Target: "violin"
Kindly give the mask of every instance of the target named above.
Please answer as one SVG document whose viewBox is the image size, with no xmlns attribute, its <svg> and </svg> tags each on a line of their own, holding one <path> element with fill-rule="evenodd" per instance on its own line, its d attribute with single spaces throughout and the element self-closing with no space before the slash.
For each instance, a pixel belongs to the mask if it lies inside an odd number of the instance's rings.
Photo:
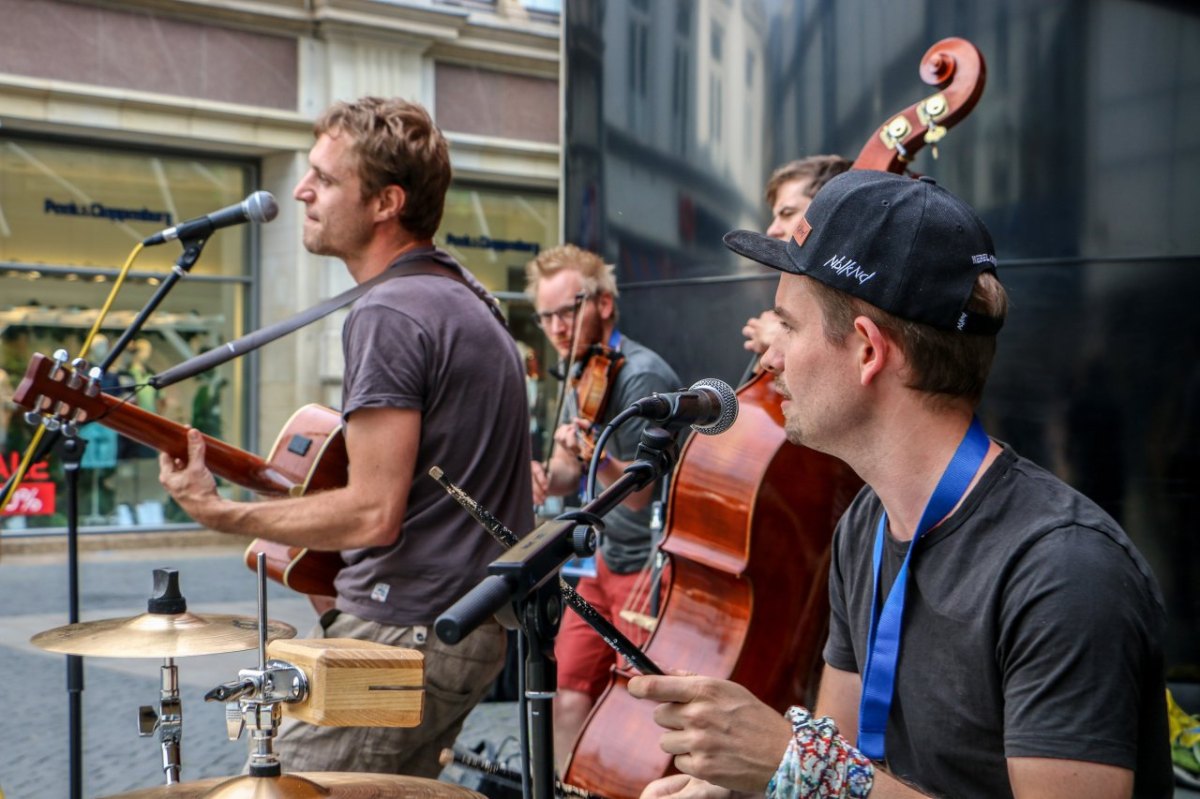
<svg viewBox="0 0 1200 799">
<path fill-rule="evenodd" d="M 618 374 L 624 362 L 624 356 L 620 351 L 603 344 L 592 344 L 579 362 L 572 380 L 577 396 L 577 415 L 589 423 L 587 431 L 579 431 L 581 446 L 581 458 L 589 461 L 594 450 L 596 438 L 603 424 L 610 396 Z"/>
<path fill-rule="evenodd" d="M 693 436 L 685 445 L 674 473 L 668 506 L 668 522 L 660 549 L 670 558 L 671 580 L 645 654 L 665 669 L 679 669 L 738 682 L 775 709 L 813 702 L 829 610 L 826 584 L 834 525 L 862 482 L 843 462 L 786 441 L 783 417 L 772 376 L 764 370 L 738 389 L 739 417 L 722 436 Z M 635 799 L 649 782 L 673 772 L 672 758 L 658 746 L 662 732 L 653 721 L 654 704 L 630 698 L 626 685 L 631 672 L 618 668 L 577 738 L 563 781 L 611 799 Z M 972 109 L 982 93 L 986 72 L 981 54 L 970 42 L 952 37 L 935 44 L 921 60 L 920 77 L 939 90 L 895 115 L 874 132 L 852 167 L 902 173 L 921 146 L 936 146 L 946 131 Z"/>
</svg>

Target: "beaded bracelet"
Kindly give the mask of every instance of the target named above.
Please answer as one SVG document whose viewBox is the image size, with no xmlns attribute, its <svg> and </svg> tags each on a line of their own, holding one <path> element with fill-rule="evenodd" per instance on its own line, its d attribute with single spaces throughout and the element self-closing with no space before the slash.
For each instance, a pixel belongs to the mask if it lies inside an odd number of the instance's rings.
<svg viewBox="0 0 1200 799">
<path fill-rule="evenodd" d="M 835 723 L 829 716 L 816 719 L 803 707 L 793 706 L 785 714 L 793 726 L 793 735 L 782 760 L 766 791 L 766 799 L 813 799 L 828 797 L 843 799 L 865 799 L 873 787 L 874 767 L 868 758 L 852 746 L 839 734 Z"/>
</svg>

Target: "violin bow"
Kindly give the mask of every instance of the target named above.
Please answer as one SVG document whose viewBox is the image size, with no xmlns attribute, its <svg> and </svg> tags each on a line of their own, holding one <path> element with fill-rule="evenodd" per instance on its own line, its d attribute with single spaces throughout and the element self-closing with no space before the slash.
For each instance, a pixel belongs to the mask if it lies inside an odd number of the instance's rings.
<svg viewBox="0 0 1200 799">
<path fill-rule="evenodd" d="M 570 340 L 569 349 L 565 372 L 563 377 L 554 418 L 552 434 L 542 466 L 548 480 L 550 473 L 550 464 L 554 449 L 555 441 L 553 433 L 561 422 L 561 415 L 572 370 L 574 366 L 576 343 L 581 325 L 580 310 L 583 303 L 587 298 L 587 292 L 581 291 L 574 296 L 572 335 Z"/>
</svg>

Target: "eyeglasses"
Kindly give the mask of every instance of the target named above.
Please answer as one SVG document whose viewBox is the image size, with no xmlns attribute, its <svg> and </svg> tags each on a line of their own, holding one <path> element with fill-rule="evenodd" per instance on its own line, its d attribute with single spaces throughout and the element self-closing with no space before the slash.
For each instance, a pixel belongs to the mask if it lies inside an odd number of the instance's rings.
<svg viewBox="0 0 1200 799">
<path fill-rule="evenodd" d="M 569 326 L 573 324 L 577 312 L 577 308 L 581 307 L 583 301 L 590 300 L 591 296 L 585 296 L 579 301 L 570 303 L 549 311 L 535 312 L 534 317 L 535 324 L 540 328 L 546 329 L 550 324 L 552 320 L 556 318 L 565 325 Z"/>
</svg>

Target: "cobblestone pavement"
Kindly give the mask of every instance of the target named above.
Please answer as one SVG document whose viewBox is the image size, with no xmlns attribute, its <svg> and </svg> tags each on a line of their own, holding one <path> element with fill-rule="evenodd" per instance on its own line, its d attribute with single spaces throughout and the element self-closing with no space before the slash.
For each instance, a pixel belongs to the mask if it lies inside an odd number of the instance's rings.
<svg viewBox="0 0 1200 799">
<path fill-rule="evenodd" d="M 56 799 L 69 796 L 69 732 L 65 656 L 44 652 L 28 643 L 32 635 L 67 623 L 68 590 L 66 556 L 6 555 L 0 562 L 0 785 L 5 799 Z M 241 562 L 241 549 L 209 548 L 186 550 L 164 549 L 82 553 L 79 568 L 80 619 L 86 621 L 134 616 L 145 612 L 154 568 L 167 566 L 179 569 L 181 588 L 191 611 L 203 614 L 256 615 L 256 578 Z M 164 783 L 158 739 L 137 736 L 137 712 L 140 705 L 158 706 L 161 658 L 84 658 L 85 677 L 82 698 L 83 796 L 104 797 Z M 184 781 L 239 773 L 249 750 L 246 738 L 230 742 L 225 733 L 223 706 L 202 701 L 203 693 L 219 683 L 236 679 L 238 669 L 256 665 L 256 650 L 225 654 L 176 658 L 183 711 L 182 772 Z M 515 703 L 487 703 L 475 709 L 458 741 L 468 748 L 482 741 L 500 742 L 516 734 Z M 268 588 L 268 616 L 286 622 L 304 636 L 316 620 L 305 598 L 272 583 Z M 451 766 L 443 778 L 470 784 L 477 777 Z"/>
</svg>

